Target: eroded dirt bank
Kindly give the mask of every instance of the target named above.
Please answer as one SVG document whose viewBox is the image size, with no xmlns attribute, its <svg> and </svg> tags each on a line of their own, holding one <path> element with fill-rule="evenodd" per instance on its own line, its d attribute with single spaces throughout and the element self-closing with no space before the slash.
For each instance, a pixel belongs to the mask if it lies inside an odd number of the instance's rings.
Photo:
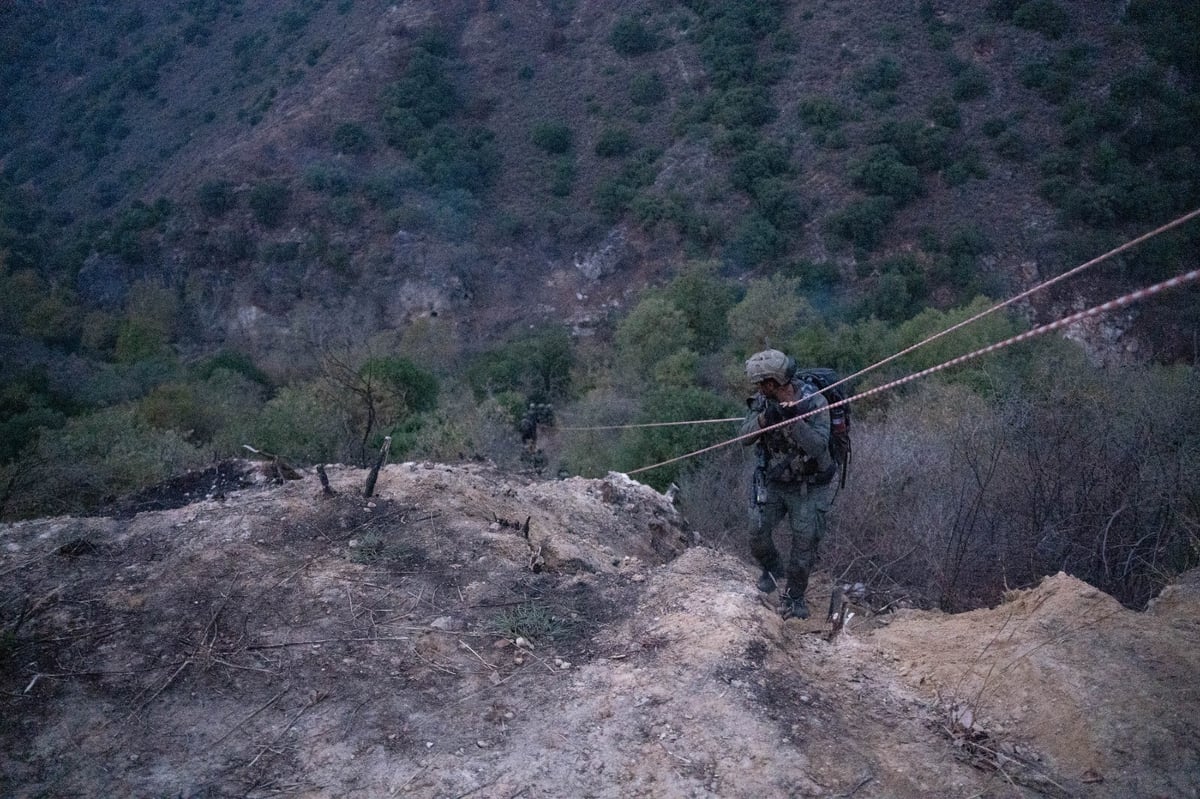
<svg viewBox="0 0 1200 799">
<path fill-rule="evenodd" d="M 783 622 L 753 589 L 752 570 L 738 556 L 694 545 L 684 523 L 667 499 L 623 476 L 543 482 L 496 472 L 486 465 L 399 464 L 385 468 L 370 502 L 360 497 L 362 470 L 330 468 L 335 497 L 323 496 L 315 474 L 279 485 L 232 478 L 211 490 L 197 480 L 182 507 L 104 517 L 48 519 L 0 527 L 3 716 L 0 793 L 7 796 L 286 796 L 551 797 L 977 796 L 1190 797 L 1200 796 L 1200 577 L 1185 574 L 1146 613 L 1135 613 L 1068 575 L 1057 575 L 991 609 L 953 616 L 911 610 L 877 618 L 861 612 L 832 639 L 823 620 Z"/>
</svg>

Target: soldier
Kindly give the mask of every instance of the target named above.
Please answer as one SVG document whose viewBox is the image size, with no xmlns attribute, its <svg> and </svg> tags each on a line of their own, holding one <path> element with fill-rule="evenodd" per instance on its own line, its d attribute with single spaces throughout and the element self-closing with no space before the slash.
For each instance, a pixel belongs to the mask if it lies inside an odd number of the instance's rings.
<svg viewBox="0 0 1200 799">
<path fill-rule="evenodd" d="M 536 406 L 532 403 L 530 403 L 527 411 L 517 426 L 521 436 L 522 443 L 526 452 L 531 453 L 535 452 L 537 448 L 537 438 L 538 416 Z"/>
<path fill-rule="evenodd" d="M 829 451 L 830 412 L 823 410 L 807 418 L 747 439 L 744 444 L 757 446 L 758 457 L 751 508 L 750 550 L 763 569 L 756 586 L 765 593 L 771 593 L 786 575 L 786 585 L 780 593 L 780 611 L 784 618 L 808 618 L 809 612 L 804 596 L 826 526 L 826 516 L 836 496 L 838 466 Z M 746 361 L 746 374 L 757 393 L 747 401 L 750 411 L 739 432 L 744 435 L 824 407 L 828 404 L 815 385 L 796 377 L 794 362 L 782 352 L 772 349 L 757 353 Z M 790 552 L 786 567 L 773 540 L 773 530 L 786 515 L 792 532 Z"/>
</svg>

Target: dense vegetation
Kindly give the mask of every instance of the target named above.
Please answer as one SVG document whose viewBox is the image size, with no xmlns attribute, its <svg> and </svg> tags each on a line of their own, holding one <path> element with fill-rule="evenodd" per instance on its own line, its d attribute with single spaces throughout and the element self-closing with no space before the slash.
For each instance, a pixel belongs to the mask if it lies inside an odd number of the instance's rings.
<svg viewBox="0 0 1200 799">
<path fill-rule="evenodd" d="M 1191 2 L 1135 0 L 1107 34 L 1113 47 L 1141 48 L 1146 57 L 1115 71 L 1096 39 L 1083 37 L 1084 10 L 1055 0 L 994 0 L 986 4 L 987 29 L 971 30 L 925 1 L 910 14 L 911 31 L 882 25 L 867 53 L 828 53 L 830 80 L 797 81 L 794 70 L 823 32 L 807 26 L 813 14 L 774 0 L 688 0 L 631 7 L 590 38 L 609 60 L 583 97 L 507 122 L 500 105 L 553 94 L 553 77 L 532 58 L 506 71 L 503 100 L 478 79 L 454 22 L 399 31 L 396 65 L 370 98 L 302 132 L 304 158 L 233 175 L 213 166 L 184 178 L 171 196 L 146 196 L 156 169 L 210 129 L 231 140 L 255 131 L 283 99 L 328 63 L 335 44 L 313 20 L 351 20 L 361 7 L 311 0 L 263 15 L 247 0 L 195 0 L 175 9 L 83 5 L 57 17 L 39 3 L 0 7 L 0 96 L 10 112 L 0 123 L 0 516 L 94 511 L 119 494 L 244 451 L 244 444 L 302 463 L 367 461 L 387 435 L 395 457 L 484 457 L 526 468 L 513 426 L 529 402 L 553 404 L 561 426 L 730 418 L 740 414 L 740 360 L 767 343 L 849 374 L 975 311 L 1010 288 L 996 261 L 1033 258 L 973 217 L 946 212 L 999 171 L 1032 177 L 1028 199 L 1052 210 L 1057 231 L 1036 255 L 1042 272 L 1061 270 L 1199 205 L 1200 21 Z M 944 607 L 970 607 L 1047 571 L 1067 567 L 1135 605 L 1197 556 L 1195 369 L 1147 366 L 1114 383 L 1064 345 L 1042 343 L 872 404 L 859 413 L 868 446 L 839 519 L 831 565 L 850 576 L 893 584 Z M 436 315 L 387 324 L 387 287 L 370 294 L 395 260 L 429 270 L 466 305 L 502 281 L 500 259 L 539 279 L 536 264 L 587 247 L 618 224 L 673 253 L 674 272 L 580 339 L 549 318 L 490 341 L 453 341 Z M 725 439 L 729 423 L 562 433 L 545 440 L 545 473 L 593 474 L 638 468 Z M 643 474 L 656 487 L 679 481 L 696 518 L 722 520 L 717 537 L 742 527 L 743 455 L 727 450 Z M 1107 268 L 1106 281 L 1140 284 L 1174 274 L 1200 242 L 1195 223 L 1140 247 Z M 1025 323 L 997 316 L 858 383 L 865 387 L 1006 336 Z M 287 322 L 292 334 L 264 344 L 228 337 L 226 302 L 246 300 Z M 1001 35 L 1030 36 L 1027 54 L 1006 70 L 962 55 Z M 541 55 L 561 59 L 580 41 L 568 35 L 572 2 L 553 2 Z M 190 86 L 178 74 L 197 59 L 229 65 L 209 87 Z M 1038 111 L 992 104 L 1000 89 L 1018 87 L 1040 104 Z M 668 68 L 688 56 L 702 66 L 705 80 L 683 83 Z M 703 152 L 705 172 L 679 177 L 678 150 Z M 45 57 L 90 28 L 105 31 L 51 64 Z M 50 114 L 38 86 L 72 86 Z M 1175 310 L 1183 330 L 1200 323 L 1194 303 Z M 516 33 L 511 17 L 499 16 L 496 31 Z"/>
</svg>

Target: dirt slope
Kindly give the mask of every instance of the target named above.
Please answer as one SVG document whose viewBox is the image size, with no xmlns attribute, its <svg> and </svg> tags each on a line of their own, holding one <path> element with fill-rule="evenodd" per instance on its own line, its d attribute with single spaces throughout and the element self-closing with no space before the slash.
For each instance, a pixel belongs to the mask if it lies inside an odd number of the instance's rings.
<svg viewBox="0 0 1200 799">
<path fill-rule="evenodd" d="M 323 496 L 315 474 L 279 486 L 255 479 L 249 463 L 185 480 L 110 517 L 45 519 L 0 527 L 3 716 L 0 795 L 75 796 L 759 797 L 1198 796 L 1200 577 L 1186 575 L 1146 613 L 1132 613 L 1074 578 L 1057 574 L 995 609 L 950 617 L 911 610 L 882 618 L 860 611 L 836 638 L 822 621 L 783 622 L 752 587 L 752 571 L 740 557 L 696 545 L 668 500 L 623 476 L 543 482 L 497 472 L 487 465 L 402 464 L 385 468 L 371 502 L 358 497 L 363 471 L 331 467 L 335 497 Z"/>
</svg>

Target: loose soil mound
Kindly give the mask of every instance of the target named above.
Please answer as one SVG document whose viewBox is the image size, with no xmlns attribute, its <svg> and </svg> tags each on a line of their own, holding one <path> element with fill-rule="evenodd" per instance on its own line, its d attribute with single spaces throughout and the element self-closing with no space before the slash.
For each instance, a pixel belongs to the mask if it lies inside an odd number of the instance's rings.
<svg viewBox="0 0 1200 799">
<path fill-rule="evenodd" d="M 1196 796 L 1200 582 L 1192 576 L 1171 587 L 1147 613 L 1136 614 L 1062 574 L 994 609 L 956 616 L 914 612 L 852 621 L 836 638 L 822 620 L 784 622 L 753 587 L 754 572 L 737 556 L 694 545 L 684 522 L 663 496 L 622 476 L 542 482 L 500 473 L 485 465 L 401 464 L 384 469 L 372 500 L 357 495 L 366 474 L 346 467 L 328 470 L 337 496 L 323 496 L 316 478 L 228 491 L 180 507 L 122 517 L 46 519 L 1 527 L 0 682 L 5 708 L 0 736 L 0 794 L 7 796 L 180 796 L 657 797 Z"/>
</svg>

